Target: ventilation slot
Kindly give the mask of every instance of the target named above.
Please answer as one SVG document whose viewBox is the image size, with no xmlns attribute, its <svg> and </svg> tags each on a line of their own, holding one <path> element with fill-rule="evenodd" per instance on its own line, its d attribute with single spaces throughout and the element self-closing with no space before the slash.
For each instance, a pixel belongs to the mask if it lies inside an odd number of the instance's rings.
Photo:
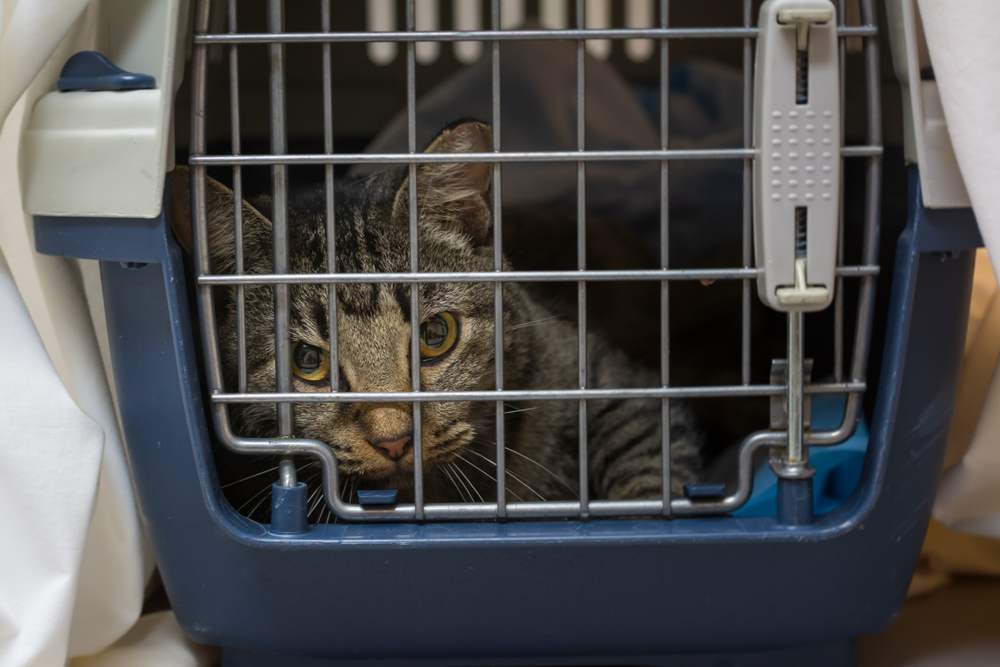
<svg viewBox="0 0 1000 667">
<path fill-rule="evenodd" d="M 809 63 L 808 50 L 802 49 L 796 51 L 796 74 L 795 78 L 796 94 L 796 104 L 801 105 L 808 104 L 809 88 Z"/>
<path fill-rule="evenodd" d="M 807 207 L 796 207 L 794 212 L 795 214 L 795 259 L 806 258 L 807 252 Z"/>
</svg>

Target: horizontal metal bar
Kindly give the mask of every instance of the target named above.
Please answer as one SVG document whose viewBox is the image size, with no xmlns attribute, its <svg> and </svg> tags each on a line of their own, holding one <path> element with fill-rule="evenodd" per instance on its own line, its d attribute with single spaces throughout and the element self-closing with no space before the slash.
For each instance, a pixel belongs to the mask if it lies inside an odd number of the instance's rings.
<svg viewBox="0 0 1000 667">
<path fill-rule="evenodd" d="M 466 401 L 486 402 L 495 401 L 600 400 L 646 398 L 708 398 L 731 397 L 763 397 L 781 395 L 788 389 L 784 385 L 769 384 L 765 385 L 728 385 L 684 387 L 519 390 L 432 392 L 363 392 L 219 393 L 211 394 L 212 403 L 333 403 L 447 402 Z M 865 392 L 866 383 L 857 382 L 819 383 L 806 386 L 805 392 L 809 394 L 837 394 Z"/>
<path fill-rule="evenodd" d="M 207 155 L 190 156 L 190 163 L 209 165 L 253 164 L 265 165 L 282 164 L 345 164 L 366 163 L 389 164 L 462 163 L 546 162 L 610 161 L 648 161 L 692 159 L 741 159 L 752 158 L 757 153 L 752 149 L 729 149 L 647 150 L 573 151 L 510 151 L 474 153 L 397 153 L 373 154 L 359 153 L 353 154 Z"/>
<path fill-rule="evenodd" d="M 756 157 L 758 150 L 747 148 L 726 148 L 722 149 L 672 149 L 584 151 L 513 151 L 470 153 L 398 153 L 288 154 L 192 155 L 188 164 L 209 166 L 240 165 L 272 166 L 277 165 L 354 164 L 502 163 L 599 162 L 727 159 L 751 159 Z M 842 157 L 863 157 L 882 156 L 882 146 L 845 146 L 840 149 Z"/>
<path fill-rule="evenodd" d="M 841 157 L 849 158 L 858 157 L 881 157 L 883 154 L 883 147 L 880 145 L 857 145 L 853 146 L 841 146 Z"/>
<path fill-rule="evenodd" d="M 196 34 L 193 41 L 197 44 L 240 44 L 412 42 L 493 41 L 572 40 L 593 39 L 627 40 L 632 39 L 736 39 L 755 38 L 759 32 L 757 28 L 737 27 L 703 28 L 696 27 L 684 28 L 662 28 L 565 29 L 438 31 L 372 31 L 253 33 L 212 33 Z M 871 25 L 838 27 L 838 34 L 842 37 L 872 37 L 878 34 L 878 27 Z"/>
<path fill-rule="evenodd" d="M 726 268 L 718 269 L 592 270 L 539 271 L 482 272 L 372 273 L 262 274 L 228 275 L 213 274 L 200 276 L 197 281 L 201 285 L 323 284 L 367 284 L 384 283 L 389 284 L 535 282 L 612 282 L 722 280 L 744 280 L 757 278 L 763 272 L 758 268 Z M 836 274 L 841 277 L 859 277 L 879 275 L 879 266 L 848 266 L 836 268 Z"/>
</svg>

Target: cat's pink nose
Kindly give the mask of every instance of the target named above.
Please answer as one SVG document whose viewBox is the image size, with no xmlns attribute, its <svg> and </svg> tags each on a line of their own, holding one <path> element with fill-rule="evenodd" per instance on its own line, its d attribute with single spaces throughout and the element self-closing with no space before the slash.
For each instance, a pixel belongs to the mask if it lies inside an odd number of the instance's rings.
<svg viewBox="0 0 1000 667">
<path fill-rule="evenodd" d="M 402 458 L 409 449 L 413 438 L 409 434 L 405 436 L 393 439 L 380 441 L 373 443 L 374 447 L 390 459 L 396 461 Z"/>
</svg>

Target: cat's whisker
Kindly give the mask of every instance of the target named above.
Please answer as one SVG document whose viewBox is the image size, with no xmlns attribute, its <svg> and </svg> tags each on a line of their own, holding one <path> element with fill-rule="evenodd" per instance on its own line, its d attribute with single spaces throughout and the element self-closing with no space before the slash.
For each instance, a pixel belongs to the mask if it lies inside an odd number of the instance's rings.
<svg viewBox="0 0 1000 667">
<path fill-rule="evenodd" d="M 504 414 L 507 415 L 513 414 L 533 411 L 539 409 L 538 405 L 533 407 L 519 408 L 505 411 Z"/>
<path fill-rule="evenodd" d="M 441 469 L 444 475 L 449 481 L 453 487 L 458 493 L 463 503 L 464 502 L 469 502 L 465 492 L 458 484 L 452 474 L 449 468 L 450 468 L 451 464 L 442 464 Z"/>
<path fill-rule="evenodd" d="M 484 502 L 484 499 L 477 487 L 469 477 L 461 468 L 456 465 L 455 469 L 461 482 L 466 485 L 469 492 L 469 502 L 474 502 L 473 493 L 478 498 L 480 502 Z"/>
<path fill-rule="evenodd" d="M 511 331 L 530 327 L 558 320 L 559 316 L 551 316 L 547 317 L 526 322 L 518 323 L 513 325 L 508 329 Z"/>
<path fill-rule="evenodd" d="M 254 507 L 250 510 L 246 516 L 249 518 L 252 518 L 265 501 L 269 499 L 270 495 L 263 495 Z"/>
<path fill-rule="evenodd" d="M 519 451 L 515 450 L 508 446 L 505 446 L 505 450 L 531 463 L 550 475 L 551 476 L 573 494 L 576 495 L 577 491 L 561 476 L 557 474 L 533 458 Z"/>
<path fill-rule="evenodd" d="M 244 482 L 278 470 L 279 466 L 275 466 L 247 476 L 246 476 L 237 480 L 231 481 L 221 486 L 222 490 Z M 301 471 L 316 464 L 316 462 L 312 461 L 297 468 L 297 471 Z"/>
<path fill-rule="evenodd" d="M 316 523 L 320 522 L 319 520 L 323 513 L 322 507 L 325 500 L 325 495 L 320 494 L 315 500 L 309 508 L 307 512 L 307 518 L 313 516 L 311 515 L 319 509 Z"/>
<path fill-rule="evenodd" d="M 307 511 L 307 518 L 311 516 L 321 504 L 325 497 L 322 493 L 322 486 L 318 485 L 307 498 L 307 504 L 309 508 Z"/>
<path fill-rule="evenodd" d="M 467 464 L 488 478 L 495 482 L 498 480 L 495 477 L 482 469 L 474 463 L 463 457 L 459 454 L 457 455 L 457 459 Z M 524 499 L 518 494 L 508 487 L 508 491 L 521 503 Z"/>
<path fill-rule="evenodd" d="M 459 494 L 463 502 L 472 502 L 473 499 L 468 487 L 462 478 L 459 471 L 455 468 L 454 464 L 448 464 L 448 470 L 446 471 Z"/>
<path fill-rule="evenodd" d="M 505 469 L 505 474 L 519 483 L 543 501 L 547 500 L 543 496 L 513 472 L 506 468 Z M 469 452 L 477 456 L 496 467 L 496 462 L 484 455 L 474 450 L 469 450 Z"/>
<path fill-rule="evenodd" d="M 271 489 L 271 484 L 269 483 L 261 488 L 236 509 L 237 513 L 242 513 L 243 510 L 263 495 L 269 493 Z M 251 517 L 252 513 L 245 516 Z"/>
</svg>

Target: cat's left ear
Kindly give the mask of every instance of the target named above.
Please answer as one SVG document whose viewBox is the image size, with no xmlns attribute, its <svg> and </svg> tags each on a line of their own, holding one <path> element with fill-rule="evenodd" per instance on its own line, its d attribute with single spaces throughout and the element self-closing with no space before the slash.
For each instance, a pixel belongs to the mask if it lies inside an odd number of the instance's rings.
<svg viewBox="0 0 1000 667">
<path fill-rule="evenodd" d="M 438 224 L 468 236 L 477 245 L 488 242 L 491 225 L 491 215 L 489 201 L 492 167 L 491 163 L 468 163 L 437 162 L 419 165 L 416 170 L 418 210 L 422 224 Z M 425 153 L 482 153 L 492 151 L 492 134 L 488 125 L 475 121 L 465 121 L 444 129 L 427 147 Z M 404 180 L 395 197 L 394 211 L 397 216 L 405 218 L 408 212 L 409 190 L 409 177 Z"/>
</svg>

